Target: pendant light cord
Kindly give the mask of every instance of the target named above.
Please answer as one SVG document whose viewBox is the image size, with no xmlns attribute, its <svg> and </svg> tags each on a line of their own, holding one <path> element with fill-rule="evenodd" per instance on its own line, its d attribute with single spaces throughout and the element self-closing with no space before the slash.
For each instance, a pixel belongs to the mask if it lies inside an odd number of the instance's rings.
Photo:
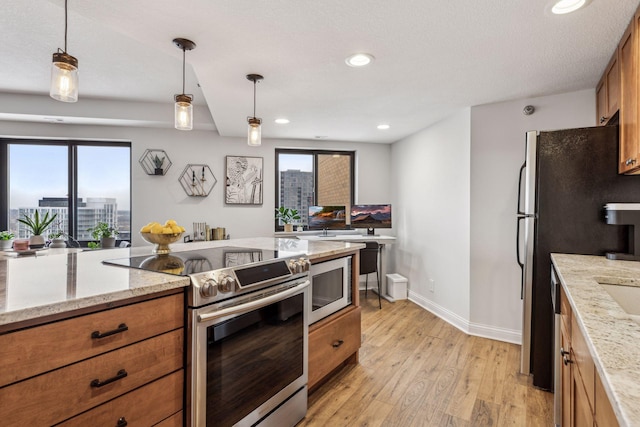
<svg viewBox="0 0 640 427">
<path fill-rule="evenodd" d="M 255 119 L 256 115 L 256 83 L 257 83 L 255 78 L 254 81 L 254 114 L 253 116 Z"/>
<path fill-rule="evenodd" d="M 182 88 L 183 89 L 182 92 L 183 96 L 185 93 L 185 70 L 186 54 L 186 50 L 183 46 L 183 64 Z"/>
<path fill-rule="evenodd" d="M 67 0 L 65 0 L 65 20 L 64 43 L 64 51 L 66 54 L 67 50 L 67 28 L 68 14 L 67 9 L 68 11 L 67 4 Z"/>
</svg>

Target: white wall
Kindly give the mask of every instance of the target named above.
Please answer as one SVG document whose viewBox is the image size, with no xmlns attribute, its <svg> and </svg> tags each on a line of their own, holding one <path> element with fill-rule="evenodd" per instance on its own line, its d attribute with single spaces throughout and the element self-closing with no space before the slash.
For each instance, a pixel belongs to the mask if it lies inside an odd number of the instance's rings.
<svg viewBox="0 0 640 427">
<path fill-rule="evenodd" d="M 516 212 L 519 169 L 524 159 L 525 141 L 525 132 L 531 130 L 547 130 L 595 126 L 595 92 L 590 89 L 564 94 L 478 106 L 471 109 L 471 277 L 470 312 L 471 332 L 515 342 L 520 342 L 522 307 L 520 297 L 520 269 L 516 262 Z M 536 109 L 534 114 L 526 116 L 521 112 L 526 105 L 533 105 Z"/>
<path fill-rule="evenodd" d="M 326 141 L 286 140 L 273 140 L 263 139 L 262 147 L 248 147 L 245 138 L 227 138 L 219 136 L 217 131 L 179 131 L 172 128 L 157 128 L 52 124 L 39 124 L 20 122 L 0 122 L 0 135 L 9 137 L 16 136 L 127 140 L 132 142 L 132 231 L 134 245 L 146 244 L 137 236 L 136 231 L 149 221 L 163 222 L 171 217 L 190 231 L 193 222 L 206 222 L 213 227 L 225 227 L 232 238 L 259 236 L 273 236 L 274 228 L 273 214 L 275 201 L 275 148 L 299 147 L 348 150 L 356 150 L 356 203 L 383 202 L 390 200 L 390 169 L 387 165 L 391 150 L 390 145 Z M 264 157 L 264 183 L 263 206 L 228 206 L 224 204 L 225 155 L 240 155 Z M 204 198 L 187 196 L 177 180 L 185 166 L 190 163 L 208 164 L 218 181 L 210 195 Z M 148 176 L 137 162 L 147 148 L 165 149 L 173 164 L 165 176 Z M 58 102 L 50 103 L 47 96 L 35 101 L 33 96 L 28 96 L 28 113 L 33 114 L 39 112 L 38 102 L 42 102 L 47 114 L 57 114 L 54 108 L 65 109 L 66 105 Z M 112 110 L 110 102 L 105 101 L 89 103 L 90 108 Z M 100 117 L 101 111 L 92 111 L 92 117 Z"/>
<path fill-rule="evenodd" d="M 398 239 L 392 250 L 394 270 L 408 278 L 410 299 L 437 313 L 460 327 L 469 317 L 469 296 L 470 176 L 470 109 L 465 109 L 414 135 L 393 144 L 392 151 L 394 222 Z M 434 280 L 434 291 L 429 290 L 430 278 Z"/>
</svg>

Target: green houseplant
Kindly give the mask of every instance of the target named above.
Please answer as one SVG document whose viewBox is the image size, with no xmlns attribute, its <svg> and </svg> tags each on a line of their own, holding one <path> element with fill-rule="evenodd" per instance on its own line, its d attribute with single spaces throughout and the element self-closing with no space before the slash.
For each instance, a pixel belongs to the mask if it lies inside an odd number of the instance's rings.
<svg viewBox="0 0 640 427">
<path fill-rule="evenodd" d="M 29 244 L 30 248 L 40 248 L 44 246 L 45 242 L 44 236 L 42 235 L 55 219 L 57 217 L 57 213 L 50 215 L 49 211 L 45 212 L 45 216 L 41 216 L 39 211 L 37 209 L 32 216 L 24 215 L 24 218 L 19 218 L 18 221 L 26 226 L 31 231 L 32 235 L 29 239 Z"/>
<path fill-rule="evenodd" d="M 100 241 L 100 246 L 103 248 L 111 248 L 115 247 L 116 238 L 115 236 L 119 234 L 118 230 L 105 222 L 99 222 L 93 227 L 88 229 L 91 233 L 93 238 Z"/>
<path fill-rule="evenodd" d="M 11 248 L 13 243 L 14 235 L 12 232 L 8 231 L 0 231 L 0 250 L 6 249 L 10 249 Z"/>
<path fill-rule="evenodd" d="M 301 218 L 297 210 L 288 208 L 282 206 L 275 209 L 275 219 L 281 221 L 284 225 L 284 232 L 293 232 L 293 226 L 292 222 L 295 220 L 300 220 Z"/>
</svg>

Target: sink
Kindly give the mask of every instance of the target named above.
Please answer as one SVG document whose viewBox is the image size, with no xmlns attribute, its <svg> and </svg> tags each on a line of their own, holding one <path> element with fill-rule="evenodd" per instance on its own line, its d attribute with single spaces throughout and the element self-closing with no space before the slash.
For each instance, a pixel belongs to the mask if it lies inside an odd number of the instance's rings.
<svg viewBox="0 0 640 427">
<path fill-rule="evenodd" d="M 634 279 L 629 279 L 613 277 L 597 277 L 596 280 L 618 304 L 628 314 L 636 316 L 640 316 L 640 280 Z"/>
</svg>

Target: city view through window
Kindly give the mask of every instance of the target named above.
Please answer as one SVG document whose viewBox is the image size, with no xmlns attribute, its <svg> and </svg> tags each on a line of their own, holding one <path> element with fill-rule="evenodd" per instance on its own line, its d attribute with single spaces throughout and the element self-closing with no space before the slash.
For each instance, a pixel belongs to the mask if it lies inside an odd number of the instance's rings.
<svg viewBox="0 0 640 427">
<path fill-rule="evenodd" d="M 308 227 L 308 218 L 309 206 L 345 206 L 345 211 L 349 211 L 352 202 L 353 174 L 353 152 L 331 152 L 295 150 L 283 150 L 276 150 L 278 165 L 278 174 L 279 182 L 275 184 L 279 192 L 277 199 L 277 207 L 282 206 L 299 211 L 301 219 L 294 224 Z"/>
<path fill-rule="evenodd" d="M 36 144 L 8 143 L 8 228 L 18 238 L 28 238 L 31 232 L 17 219 L 33 215 L 37 209 L 42 216 L 48 211 L 51 215 L 56 214 L 56 218 L 46 232 L 45 239 L 51 233 L 62 232 L 80 241 L 94 240 L 89 230 L 99 222 L 105 222 L 119 231 L 118 239 L 127 240 L 131 239 L 130 208 L 130 147 L 119 145 L 75 145 L 64 143 L 41 145 Z M 75 211 L 69 212 L 70 188 L 77 188 L 77 193 L 71 195 Z M 71 179 L 77 179 L 77 186 L 69 186 Z M 75 159 L 73 167 L 69 169 L 69 158 Z M 70 230 L 70 223 L 76 223 L 75 230 Z"/>
</svg>

